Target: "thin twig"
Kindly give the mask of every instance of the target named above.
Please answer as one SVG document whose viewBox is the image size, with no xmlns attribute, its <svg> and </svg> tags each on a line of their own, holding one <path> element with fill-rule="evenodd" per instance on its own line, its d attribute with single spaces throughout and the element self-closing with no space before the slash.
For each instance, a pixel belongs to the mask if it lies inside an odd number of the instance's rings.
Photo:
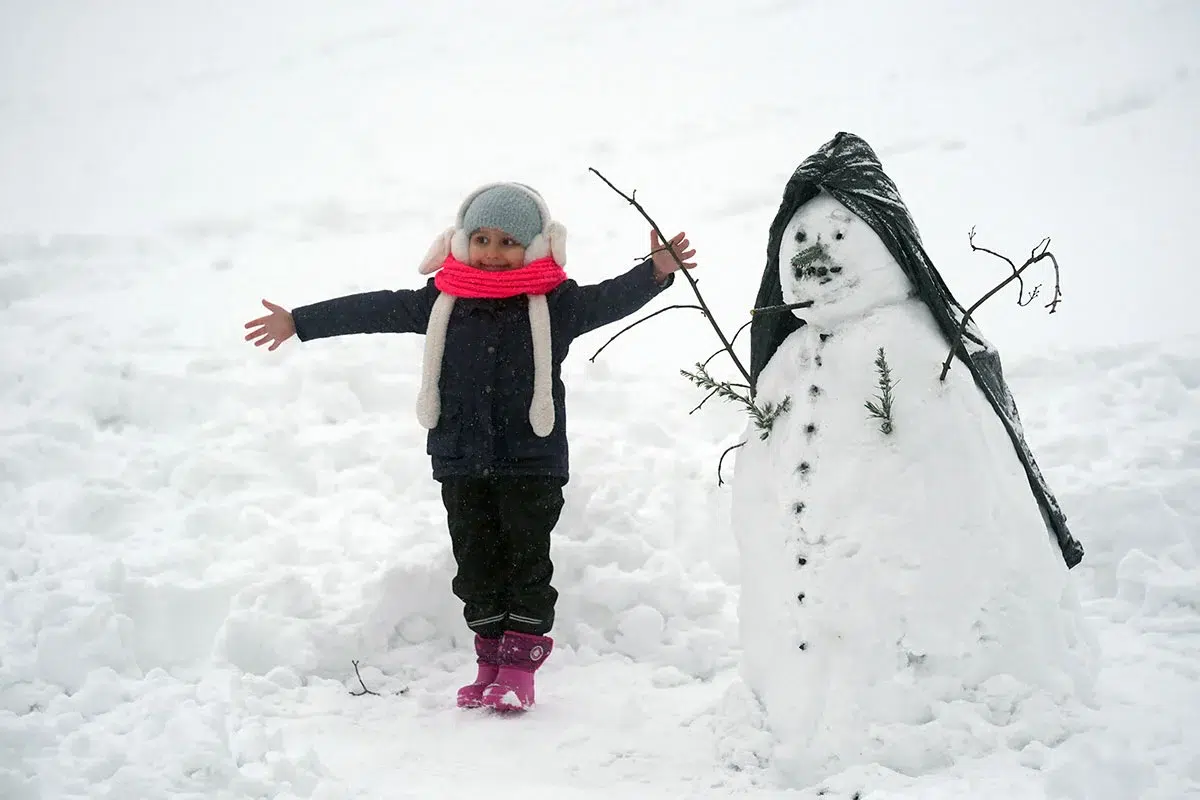
<svg viewBox="0 0 1200 800">
<path fill-rule="evenodd" d="M 750 375 L 734 352 L 730 343 L 717 323 L 699 291 L 695 280 L 684 266 L 674 248 L 669 246 L 670 240 L 634 197 L 623 193 L 595 168 L 588 168 L 615 192 L 636 208 L 647 221 L 658 235 L 661 241 L 668 243 L 666 247 L 672 258 L 679 267 L 679 271 L 689 283 L 699 302 L 705 315 L 712 325 L 722 344 L 729 353 L 731 358 L 748 383 L 752 383 Z"/>
<path fill-rule="evenodd" d="M 752 324 L 753 320 L 751 320 L 741 326 L 731 340 L 731 346 L 736 343 L 737 340 L 741 333 Z M 703 366 L 707 367 L 711 360 L 722 353 L 729 352 L 724 348 L 723 348 L 715 352 L 704 361 Z"/>
<path fill-rule="evenodd" d="M 989 254 L 1008 263 L 1018 282 L 1018 296 L 1017 305 L 1023 307 L 1033 300 L 1038 293 L 1040 286 L 1034 288 L 1027 299 L 1025 296 L 1025 286 L 1023 280 L 1019 275 L 1019 271 L 1015 264 L 1008 257 L 989 249 L 975 245 L 974 240 L 976 233 L 976 229 L 973 225 L 968 234 L 970 248 L 974 251 L 984 252 Z"/>
<path fill-rule="evenodd" d="M 1030 257 L 1019 269 L 1007 258 L 984 248 L 976 247 L 973 242 L 974 228 L 969 235 L 972 248 L 997 256 L 1013 266 L 1013 274 L 989 291 L 965 312 L 938 379 L 944 381 L 956 352 L 962 347 L 962 341 L 973 314 L 980 306 L 1014 280 L 1021 280 L 1021 274 L 1031 266 L 1047 258 L 1052 262 L 1055 274 L 1055 296 L 1045 307 L 1050 309 L 1050 313 L 1054 313 L 1061 298 L 1061 285 L 1059 265 L 1055 257 L 1049 250 L 1050 237 L 1044 239 L 1032 249 Z"/>
<path fill-rule="evenodd" d="M 602 346 L 592 355 L 589 361 L 593 362 L 603 350 L 617 338 L 624 333 L 634 327 L 660 314 L 673 309 L 688 308 L 699 310 L 703 313 L 708 313 L 705 309 L 698 305 L 694 304 L 677 304 L 662 308 L 638 320 L 623 328 L 615 334 Z"/>
<path fill-rule="evenodd" d="M 1055 276 L 1055 284 L 1054 295 L 1050 303 L 1047 304 L 1043 307 L 1049 309 L 1048 313 L 1052 314 L 1056 312 L 1058 304 L 1061 302 L 1062 297 L 1059 265 L 1054 255 L 1047 251 L 1044 255 L 1050 259 L 1054 268 Z M 1047 245 L 1049 241 L 1047 238 Z"/>
<path fill-rule="evenodd" d="M 718 487 L 723 485 L 722 473 L 721 475 L 723 462 L 728 453 L 745 445 L 747 442 L 742 442 L 726 449 L 721 456 L 718 463 Z"/>
<path fill-rule="evenodd" d="M 380 696 L 380 694 L 367 688 L 364 683 L 359 670 L 359 663 L 356 659 L 352 661 L 356 675 L 362 687 L 362 691 L 352 691 L 349 693 L 353 696 L 361 696 L 368 694 Z"/>
<path fill-rule="evenodd" d="M 712 390 L 698 405 L 689 412 L 689 415 L 693 414 L 701 409 L 706 404 L 709 399 L 718 394 L 721 388 L 717 387 Z"/>
</svg>

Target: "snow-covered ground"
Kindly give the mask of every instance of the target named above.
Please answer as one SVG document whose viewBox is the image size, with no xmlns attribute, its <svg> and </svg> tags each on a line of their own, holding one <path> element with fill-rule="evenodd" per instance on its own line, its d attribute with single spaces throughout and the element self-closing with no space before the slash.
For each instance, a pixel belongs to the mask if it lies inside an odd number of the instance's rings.
<svg viewBox="0 0 1200 800">
<path fill-rule="evenodd" d="M 0 4 L 0 798 L 488 797 L 761 797 L 1169 799 L 1200 796 L 1200 349 L 1192 184 L 1200 174 L 1200 7 L 1188 0 L 649 3 L 362 3 L 43 0 Z M 695 312 L 674 311 L 628 333 L 589 363 L 618 325 L 581 339 L 568 363 L 573 475 L 554 547 L 560 600 L 555 653 L 539 676 L 539 708 L 517 720 L 453 709 L 453 691 L 472 672 L 441 508 L 414 413 L 419 337 L 361 337 L 254 351 L 240 337 L 261 296 L 290 306 L 352 291 L 420 285 L 414 266 L 470 188 L 492 179 L 519 179 L 539 188 L 571 233 L 569 273 L 590 282 L 620 271 L 646 249 L 646 225 L 587 169 L 593 166 L 639 199 L 666 229 L 686 229 L 699 250 L 701 289 L 730 333 L 746 319 L 764 262 L 767 228 L 790 170 L 840 129 L 866 137 L 900 188 L 944 277 L 964 302 L 982 295 L 1007 267 L 968 248 L 966 237 L 1019 258 L 1046 235 L 1063 267 L 1063 306 L 1054 316 L 997 297 L 978 318 L 1002 354 L 1031 444 L 1088 555 L 1072 573 L 1102 654 L 1095 698 L 1057 737 L 1023 742 L 1042 709 L 1007 708 L 935 770 L 913 775 L 860 766 L 811 787 L 786 787 L 762 757 L 769 739 L 738 678 L 738 554 L 729 521 L 730 486 L 716 486 L 717 457 L 743 434 L 744 415 L 715 401 L 689 416 L 702 395 L 677 374 L 719 346 Z M 692 301 L 683 283 L 650 308 Z"/>
</svg>

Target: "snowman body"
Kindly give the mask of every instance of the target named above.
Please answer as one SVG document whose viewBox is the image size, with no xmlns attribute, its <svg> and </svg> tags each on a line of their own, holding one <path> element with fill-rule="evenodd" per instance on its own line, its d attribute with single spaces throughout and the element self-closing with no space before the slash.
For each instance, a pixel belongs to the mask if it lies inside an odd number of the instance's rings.
<svg viewBox="0 0 1200 800">
<path fill-rule="evenodd" d="M 937 720 L 946 703 L 992 703 L 997 692 L 1015 704 L 1037 692 L 1059 700 L 1087 692 L 1092 657 L 1068 574 L 1002 423 L 961 362 L 940 381 L 940 365 L 950 348 L 932 316 L 875 232 L 827 194 L 802 205 L 784 232 L 779 256 L 784 302 L 812 301 L 812 307 L 795 312 L 808 323 L 783 340 L 758 377 L 756 403 L 790 403 L 765 439 L 752 427 L 737 460 L 732 515 L 741 557 L 742 585 L 739 610 L 744 678 L 763 706 L 776 743 L 776 764 L 809 780 L 852 763 L 878 763 L 909 773 L 935 768 L 955 730 Z M 894 383 L 890 434 L 864 405 L 883 395 L 877 363 L 881 347 Z"/>
</svg>

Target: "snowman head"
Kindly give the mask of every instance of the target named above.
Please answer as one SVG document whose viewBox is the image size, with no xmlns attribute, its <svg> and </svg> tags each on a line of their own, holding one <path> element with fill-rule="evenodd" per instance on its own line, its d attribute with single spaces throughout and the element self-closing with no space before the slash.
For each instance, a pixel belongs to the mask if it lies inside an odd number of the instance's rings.
<svg viewBox="0 0 1200 800">
<path fill-rule="evenodd" d="M 795 316 L 819 327 L 829 327 L 867 313 L 874 308 L 903 300 L 911 294 L 913 285 L 880 238 L 870 226 L 824 190 L 798 208 L 785 227 L 780 241 L 778 265 L 782 297 L 785 304 L 811 301 L 812 307 L 793 309 Z"/>
</svg>

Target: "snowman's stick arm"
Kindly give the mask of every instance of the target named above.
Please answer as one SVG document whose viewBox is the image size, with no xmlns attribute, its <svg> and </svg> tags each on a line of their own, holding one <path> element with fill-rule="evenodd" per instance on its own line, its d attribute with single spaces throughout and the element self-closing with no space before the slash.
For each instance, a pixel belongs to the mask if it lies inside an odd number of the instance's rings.
<svg viewBox="0 0 1200 800">
<path fill-rule="evenodd" d="M 697 283 L 684 266 L 677 253 L 669 244 L 670 240 L 633 196 L 627 195 L 617 188 L 604 176 L 594 168 L 589 167 L 589 171 L 593 172 L 607 185 L 629 203 L 633 205 L 658 235 L 660 240 L 668 243 L 666 249 L 678 266 L 679 270 L 687 280 L 696 296 L 704 314 L 710 322 L 722 344 L 724 349 L 728 351 L 731 358 L 748 383 L 752 383 L 749 373 L 735 354 L 730 343 L 716 321 L 698 289 Z"/>
<path fill-rule="evenodd" d="M 814 301 L 809 300 L 794 303 L 770 306 L 754 308 L 750 312 L 752 316 L 763 314 L 767 314 L 780 313 L 796 309 L 809 308 L 814 305 Z"/>
<path fill-rule="evenodd" d="M 969 232 L 969 243 L 972 250 L 986 253 L 1004 261 L 1008 264 L 1016 277 L 1018 282 L 1018 296 L 1017 305 L 1023 307 L 1029 304 L 1039 294 L 1040 286 L 1035 286 L 1026 298 L 1023 278 L 1019 277 L 1019 270 L 1011 259 L 988 248 L 977 246 L 974 242 L 976 232 L 974 226 Z M 1049 244 L 1049 238 L 1045 238 L 1032 251 L 1031 257 L 1037 255 L 1039 249 L 1044 250 Z M 1052 305 L 1056 305 L 1058 301 L 1052 301 Z M 1056 297 L 1058 287 L 1056 281 Z"/>
<path fill-rule="evenodd" d="M 961 348 L 962 339 L 975 311 L 987 301 L 1014 280 L 1021 281 L 1021 275 L 1026 269 L 1047 258 L 1052 262 L 1055 274 L 1055 296 L 1046 307 L 1050 309 L 1050 313 L 1055 313 L 1058 304 L 1061 300 L 1060 268 L 1055 256 L 1048 249 L 1050 241 L 1048 237 L 1042 240 L 1031 252 L 1030 258 L 1019 268 L 1010 260 L 985 248 L 977 247 L 973 242 L 974 228 L 970 235 L 972 249 L 989 253 L 1008 262 L 1013 268 L 1013 273 L 988 292 L 966 311 L 959 325 L 954 341 L 943 365 L 939 380 L 944 381 L 956 352 Z M 1036 291 L 1030 296 L 1029 301 L 1036 295 Z"/>
<path fill-rule="evenodd" d="M 660 314 L 670 310 L 682 308 L 688 308 L 705 311 L 702 307 L 694 304 L 677 304 L 665 307 L 646 316 L 623 328 L 615 334 L 602 346 L 592 355 L 589 361 L 593 362 L 603 350 L 617 338 L 624 333 L 634 327 Z"/>
</svg>

